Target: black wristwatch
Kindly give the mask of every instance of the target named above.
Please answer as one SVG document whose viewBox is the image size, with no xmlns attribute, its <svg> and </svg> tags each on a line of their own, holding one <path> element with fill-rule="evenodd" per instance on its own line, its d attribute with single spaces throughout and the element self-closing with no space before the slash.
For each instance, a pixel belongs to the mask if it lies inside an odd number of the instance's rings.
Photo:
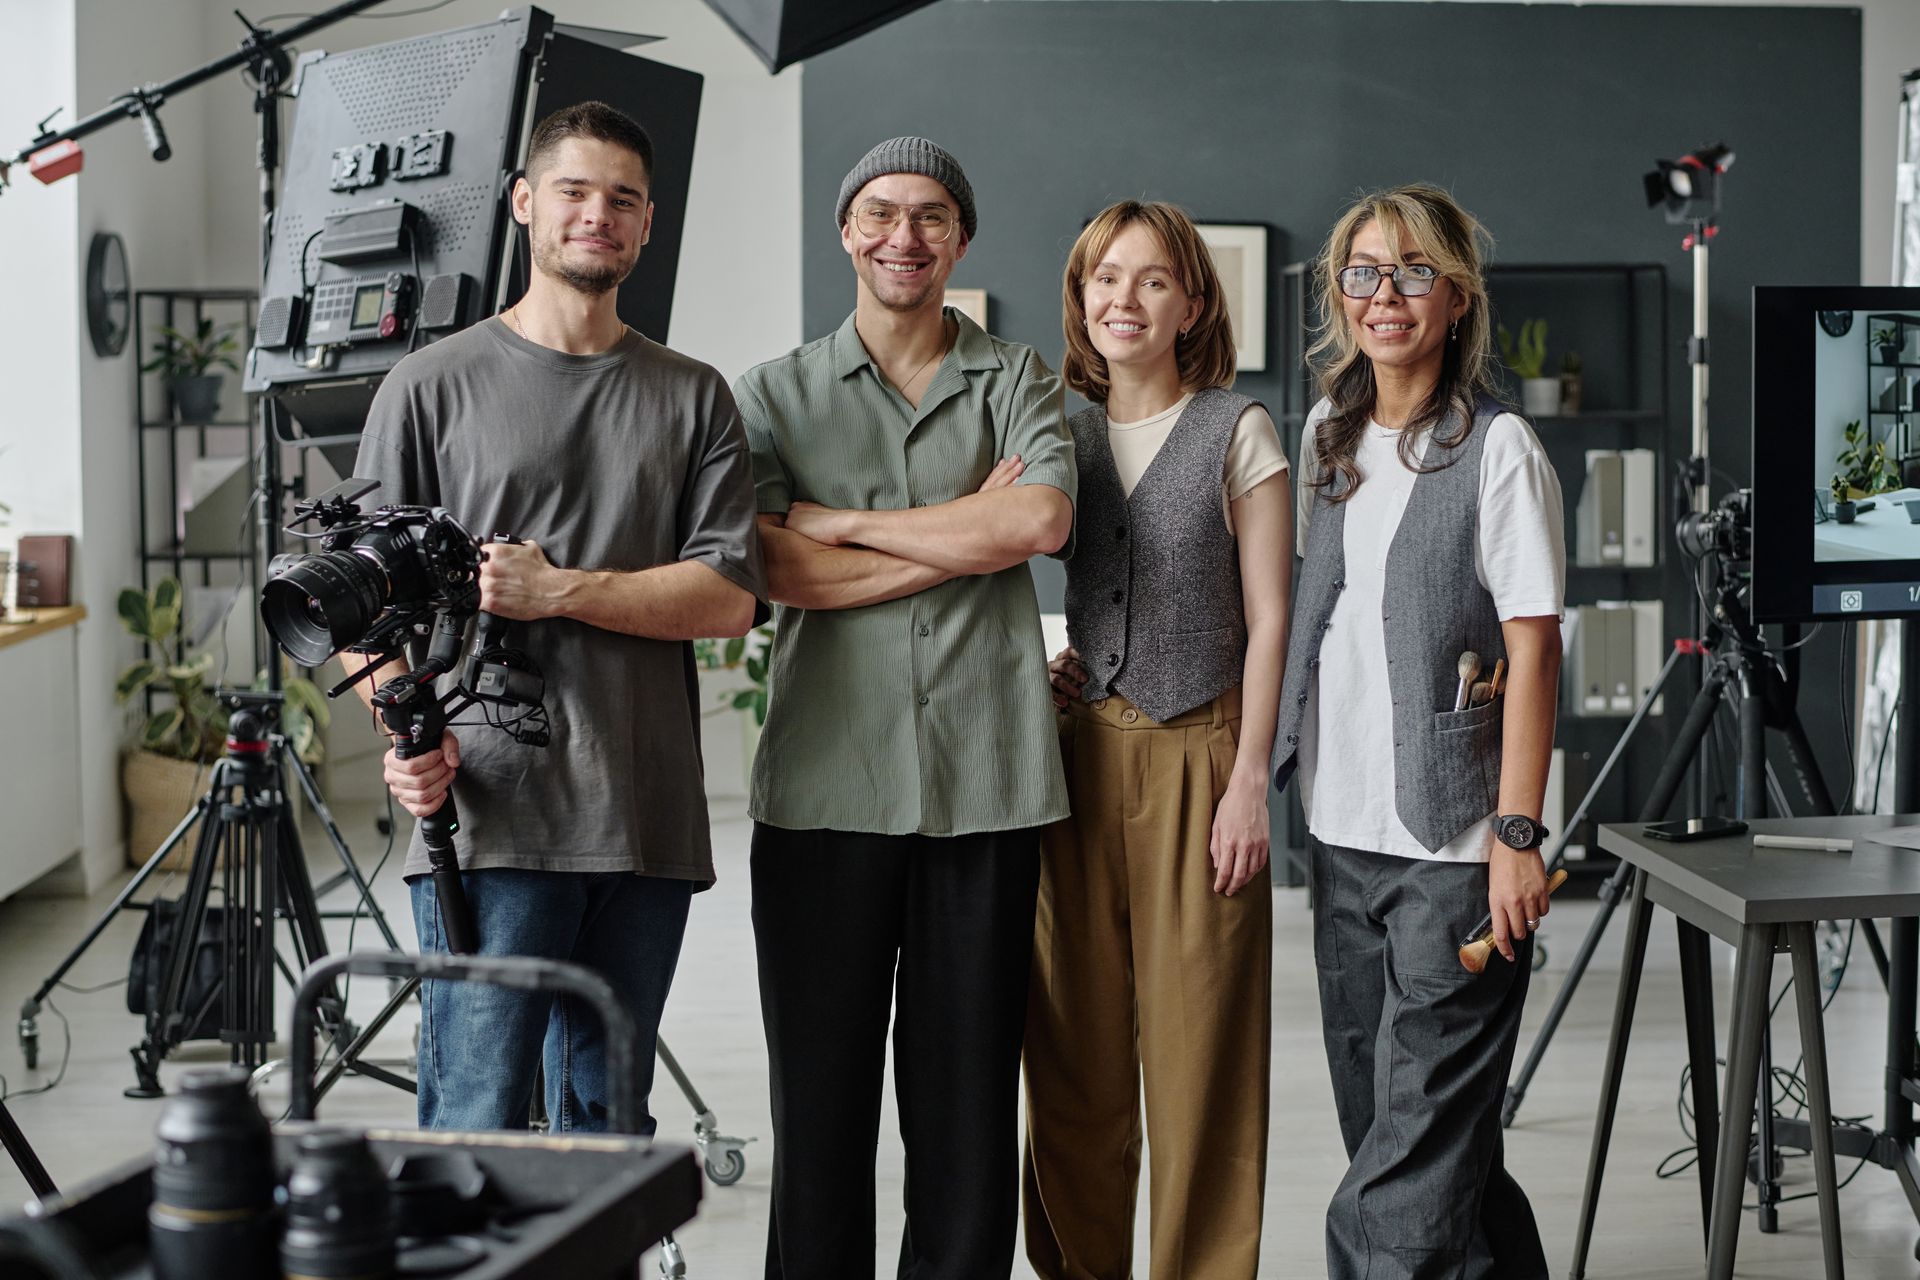
<svg viewBox="0 0 1920 1280">
<path fill-rule="evenodd" d="M 1550 832 L 1539 821 L 1523 815 L 1506 815 L 1494 817 L 1494 832 L 1497 839 L 1506 846 L 1518 852 L 1539 849 Z"/>
</svg>

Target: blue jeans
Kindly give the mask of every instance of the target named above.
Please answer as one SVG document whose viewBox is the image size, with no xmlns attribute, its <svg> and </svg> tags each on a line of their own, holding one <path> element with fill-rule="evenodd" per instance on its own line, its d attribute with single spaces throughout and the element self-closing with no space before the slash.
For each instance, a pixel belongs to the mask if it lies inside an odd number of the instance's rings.
<svg viewBox="0 0 1920 1280">
<path fill-rule="evenodd" d="M 422 1128 L 473 1130 L 525 1129 L 529 1119 L 536 1068 L 544 1064 L 547 1113 L 554 1131 L 605 1132 L 609 1113 L 603 1030 L 596 1012 L 565 996 L 472 983 L 429 981 L 422 985 L 418 1081 L 418 1122 Z M 636 1059 L 640 1133 L 651 1136 L 656 1126 L 646 1107 L 654 1072 L 656 1034 L 685 933 L 693 882 L 623 873 L 576 873 L 488 869 L 461 876 L 479 934 L 479 955 L 517 955 L 572 961 L 600 973 L 625 998 L 639 1031 Z M 423 953 L 446 951 L 431 878 L 410 881 L 413 911 Z"/>
</svg>

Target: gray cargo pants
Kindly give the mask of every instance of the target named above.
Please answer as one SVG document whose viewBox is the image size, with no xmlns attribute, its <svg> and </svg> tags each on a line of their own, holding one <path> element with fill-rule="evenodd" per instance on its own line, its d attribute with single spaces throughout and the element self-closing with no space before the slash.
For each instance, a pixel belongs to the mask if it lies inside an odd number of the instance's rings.
<svg viewBox="0 0 1920 1280">
<path fill-rule="evenodd" d="M 1518 945 L 1512 965 L 1496 953 L 1483 974 L 1472 976 L 1459 964 L 1457 949 L 1487 910 L 1487 865 L 1429 862 L 1314 843 L 1313 848 L 1314 935 L 1324 1033 L 1342 1136 L 1351 1164 L 1328 1209 L 1327 1250 L 1329 1280 L 1545 1280 L 1547 1267 L 1530 1203 L 1504 1166 L 1499 1111 L 1516 1044 L 1532 954 L 1532 939 Z"/>
</svg>

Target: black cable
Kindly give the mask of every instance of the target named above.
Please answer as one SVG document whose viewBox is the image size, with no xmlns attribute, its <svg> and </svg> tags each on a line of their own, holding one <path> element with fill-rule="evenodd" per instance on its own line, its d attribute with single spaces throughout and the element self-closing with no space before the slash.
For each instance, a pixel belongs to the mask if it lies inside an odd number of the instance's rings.
<svg viewBox="0 0 1920 1280">
<path fill-rule="evenodd" d="M 0 1076 L 0 1104 L 11 1098 L 23 1098 L 48 1093 L 62 1082 L 68 1068 L 72 1045 L 71 1028 L 67 1018 L 54 1002 L 50 994 L 42 1000 L 42 1004 L 58 1018 L 63 1030 L 63 1048 L 59 1066 L 52 1078 L 42 1085 L 16 1092 L 10 1090 L 4 1076 Z"/>
<path fill-rule="evenodd" d="M 1884 773 L 1885 756 L 1890 742 L 1892 732 L 1902 708 L 1900 702 L 1896 701 L 1890 712 L 1880 745 L 1876 754 L 1874 769 L 1874 790 L 1870 812 L 1877 813 Z"/>
<path fill-rule="evenodd" d="M 1853 623 L 1842 623 L 1840 637 L 1841 660 L 1837 665 L 1838 695 L 1848 773 L 1848 788 L 1840 816 L 1857 813 L 1858 776 L 1854 749 L 1851 695 L 1848 688 L 1853 640 Z"/>
</svg>

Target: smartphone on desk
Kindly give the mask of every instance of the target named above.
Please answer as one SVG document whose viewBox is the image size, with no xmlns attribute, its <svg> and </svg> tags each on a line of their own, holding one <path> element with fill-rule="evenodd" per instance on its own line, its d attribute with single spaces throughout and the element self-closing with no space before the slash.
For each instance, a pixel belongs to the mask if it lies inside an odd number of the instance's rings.
<svg viewBox="0 0 1920 1280">
<path fill-rule="evenodd" d="M 1643 834 L 1651 838 L 1675 842 L 1689 842 L 1744 834 L 1748 829 L 1747 823 L 1738 819 L 1719 817 L 1705 817 L 1648 824 L 1643 827 Z"/>
</svg>

